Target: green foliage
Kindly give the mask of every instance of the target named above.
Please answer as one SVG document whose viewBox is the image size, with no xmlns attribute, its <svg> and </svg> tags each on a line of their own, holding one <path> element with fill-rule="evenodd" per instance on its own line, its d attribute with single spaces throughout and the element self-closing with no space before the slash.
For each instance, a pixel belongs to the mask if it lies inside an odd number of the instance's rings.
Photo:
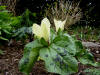
<svg viewBox="0 0 100 75">
<path fill-rule="evenodd" d="M 12 20 L 12 26 L 15 30 L 14 29 L 14 33 L 13 37 L 16 37 L 17 40 L 20 39 L 24 40 L 28 38 L 28 37 L 31 38 L 32 38 L 32 28 L 31 27 L 32 25 L 35 21 L 35 19 L 34 19 L 36 15 L 36 13 L 33 13 L 31 12 L 27 9 L 21 16 L 13 17 Z"/>
<path fill-rule="evenodd" d="M 85 73 L 86 71 L 86 75 L 100 75 L 100 69 L 94 68 L 88 69 L 90 68 L 84 70 Z"/>
<path fill-rule="evenodd" d="M 21 71 L 27 75 L 28 75 L 32 68 L 39 55 L 39 50 L 42 46 L 43 45 L 39 43 L 39 40 L 36 40 L 26 45 L 24 49 L 24 55 L 20 62 L 19 63 L 19 67 L 20 71 Z"/>
<path fill-rule="evenodd" d="M 3 6 L 0 6 L 0 40 L 3 40 L 8 41 L 8 39 L 11 34 L 11 27 L 12 29 L 11 24 L 11 18 L 10 17 L 12 16 L 11 13 L 9 13 L 5 8 L 7 7 Z"/>
<path fill-rule="evenodd" d="M 36 15 L 36 13 L 33 13 L 31 12 L 27 9 L 22 15 L 22 25 L 26 26 L 27 27 L 32 26 L 32 25 L 34 21 L 35 23 L 34 18 Z"/>
<path fill-rule="evenodd" d="M 65 32 L 63 32 L 60 30 L 59 29 L 58 33 L 55 33 L 53 29 L 51 29 L 50 43 L 47 43 L 43 38 L 39 40 L 36 40 L 27 44 L 24 49 L 24 53 L 23 57 L 20 61 L 19 63 L 19 67 L 20 71 L 26 74 L 27 75 L 29 74 L 32 69 L 32 67 L 36 61 L 37 61 L 38 57 L 42 58 L 43 61 L 44 59 L 45 65 L 45 66 L 48 72 L 59 73 L 57 74 L 66 75 L 70 75 L 70 74 L 78 72 L 78 62 L 79 60 L 82 64 L 95 66 L 97 66 L 95 67 L 100 66 L 100 63 L 96 62 L 95 61 L 93 58 L 92 54 L 88 52 L 88 51 L 84 49 L 80 41 L 77 41 L 77 40 L 73 38 Z"/>
<path fill-rule="evenodd" d="M 18 16 L 10 18 L 12 19 L 12 24 L 11 25 L 15 30 L 21 27 L 22 16 Z"/>
<path fill-rule="evenodd" d="M 36 16 L 36 14 L 34 13 L 32 13 L 27 9 L 21 16 L 13 17 L 11 13 L 5 9 L 7 7 L 3 6 L 0 6 L 0 40 L 3 40 L 10 41 L 8 40 L 12 37 L 17 37 L 16 39 L 20 39 L 18 38 L 22 39 L 21 38 L 23 39 L 23 37 L 25 41 L 25 38 L 30 37 L 32 37 L 32 28 L 29 26 L 33 26 L 32 25 L 34 21 L 34 16 Z M 12 36 L 12 32 L 14 32 L 14 35 Z"/>
<path fill-rule="evenodd" d="M 24 40 L 29 37 L 30 34 L 32 37 L 32 27 L 22 27 L 18 29 L 14 32 L 13 38 L 14 37 L 16 37 L 17 40 L 20 39 Z"/>
<path fill-rule="evenodd" d="M 36 13 L 33 13 L 31 12 L 27 9 L 22 15 L 15 17 L 12 18 L 13 22 L 12 21 L 12 26 L 16 29 L 18 29 L 22 27 L 28 27 L 32 26 L 32 25 L 35 21 L 35 19 Z"/>
</svg>

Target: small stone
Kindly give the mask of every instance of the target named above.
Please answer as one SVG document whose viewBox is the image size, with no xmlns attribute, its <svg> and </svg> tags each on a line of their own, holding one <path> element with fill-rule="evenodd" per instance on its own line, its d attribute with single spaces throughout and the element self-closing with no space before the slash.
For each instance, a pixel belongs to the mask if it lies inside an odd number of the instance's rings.
<svg viewBox="0 0 100 75">
<path fill-rule="evenodd" d="M 97 55 L 99 52 L 100 51 L 96 51 Z"/>
</svg>

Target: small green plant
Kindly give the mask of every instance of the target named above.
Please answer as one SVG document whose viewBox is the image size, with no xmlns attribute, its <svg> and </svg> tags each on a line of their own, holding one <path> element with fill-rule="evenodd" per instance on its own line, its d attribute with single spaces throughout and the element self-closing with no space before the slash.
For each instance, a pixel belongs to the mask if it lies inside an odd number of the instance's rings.
<svg viewBox="0 0 100 75">
<path fill-rule="evenodd" d="M 27 9 L 21 16 L 13 17 L 12 20 L 12 26 L 15 30 L 14 29 L 14 33 L 13 37 L 17 37 L 16 38 L 18 41 L 20 39 L 25 41 L 25 39 L 29 38 L 30 40 L 30 42 L 33 35 L 32 34 L 32 27 L 31 27 L 33 23 L 34 21 L 35 23 L 35 19 L 34 18 L 36 17 L 36 13 L 33 13 L 31 12 Z"/>
<path fill-rule="evenodd" d="M 35 34 L 35 40 L 27 44 L 24 49 L 24 54 L 22 58 L 19 63 L 19 67 L 20 71 L 26 74 L 27 75 L 31 72 L 32 68 L 37 60 L 38 60 L 39 56 L 45 63 L 45 67 L 49 73 L 50 72 L 56 73 L 62 75 L 70 75 L 70 74 L 78 72 L 78 62 L 79 60 L 82 64 L 96 66 L 94 67 L 100 66 L 100 63 L 96 62 L 94 59 L 92 54 L 87 51 L 89 50 L 84 49 L 81 42 L 77 40 L 69 35 L 64 31 L 63 32 L 65 23 L 64 21 L 61 21 L 54 19 L 56 29 L 56 33 L 54 30 L 55 29 L 50 28 L 51 25 L 48 19 L 46 18 L 44 18 L 41 23 L 41 26 L 37 25 L 38 24 L 33 24 L 32 31 L 33 29 L 33 34 Z"/>
<path fill-rule="evenodd" d="M 5 9 L 7 7 L 3 6 L 0 6 L 0 40 L 3 40 L 8 41 L 9 37 L 11 33 L 11 27 L 12 29 L 11 24 L 11 19 L 10 16 L 11 18 L 11 13 L 7 13 L 9 12 Z"/>
</svg>

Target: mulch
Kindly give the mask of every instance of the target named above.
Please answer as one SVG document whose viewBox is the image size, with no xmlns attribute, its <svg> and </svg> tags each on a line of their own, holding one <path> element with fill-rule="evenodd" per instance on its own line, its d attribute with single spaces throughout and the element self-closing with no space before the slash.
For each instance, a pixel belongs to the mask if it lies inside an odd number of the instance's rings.
<svg viewBox="0 0 100 75">
<path fill-rule="evenodd" d="M 19 61 L 22 57 L 24 48 L 24 46 L 20 41 L 18 42 L 14 41 L 10 46 L 6 45 L 2 46 L 0 46 L 0 50 L 1 48 L 4 52 L 4 54 L 2 55 L 0 55 L 0 75 L 25 75 L 19 71 L 18 66 Z M 37 61 L 34 66 L 31 73 L 29 74 L 32 75 L 58 75 L 60 74 L 56 74 L 47 72 L 44 66 L 44 62 L 42 61 Z M 100 48 L 90 48 L 91 52 L 95 57 L 96 61 L 99 61 L 100 63 L 100 56 L 98 56 L 100 53 Z M 81 64 L 79 64 L 79 72 L 75 74 L 71 74 L 74 75 L 86 75 L 84 74 L 86 73 L 82 72 L 85 68 L 89 68 L 91 66 L 85 66 Z"/>
</svg>

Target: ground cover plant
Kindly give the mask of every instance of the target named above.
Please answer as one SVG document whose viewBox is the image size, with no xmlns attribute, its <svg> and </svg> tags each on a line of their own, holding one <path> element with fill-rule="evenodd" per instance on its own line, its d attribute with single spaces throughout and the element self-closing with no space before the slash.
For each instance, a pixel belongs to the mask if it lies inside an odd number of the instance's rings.
<svg viewBox="0 0 100 75">
<path fill-rule="evenodd" d="M 29 37 L 31 41 L 32 31 L 31 26 L 34 21 L 33 18 L 35 16 L 33 12 L 32 14 L 28 9 L 20 16 L 13 16 L 13 15 L 10 11 L 6 10 L 6 6 L 0 6 L 0 42 L 1 40 L 0 44 L 5 43 L 2 41 L 5 41 L 9 43 L 10 43 L 11 39 L 13 39 L 20 40 L 18 39 L 22 40 L 21 39 L 23 40 L 24 37 L 24 40 L 28 38 Z"/>
<path fill-rule="evenodd" d="M 13 37 L 16 37 L 16 40 L 20 40 L 25 41 L 25 39 L 29 38 L 30 42 L 32 39 L 32 25 L 35 21 L 36 22 L 34 18 L 36 17 L 36 13 L 34 13 L 30 12 L 28 9 L 21 15 L 13 18 L 13 22 L 12 25 L 15 30 L 14 29 L 14 33 Z"/>
<path fill-rule="evenodd" d="M 97 67 L 100 66 L 100 63 L 95 61 L 92 54 L 82 46 L 81 42 L 72 37 L 64 31 L 64 29 L 65 21 L 62 21 L 54 19 L 55 27 L 56 27 L 56 31 L 53 30 L 55 29 L 50 28 L 51 25 L 48 19 L 46 18 L 44 18 L 41 23 L 41 26 L 37 25 L 38 24 L 33 24 L 32 30 L 33 28 L 33 32 L 35 35 L 35 40 L 31 42 L 26 45 L 25 45 L 24 49 L 24 53 L 22 58 L 19 63 L 19 67 L 20 71 L 26 74 L 26 75 L 30 75 L 29 74 L 34 64 L 38 59 L 38 58 L 42 59 L 45 63 L 45 67 L 49 73 L 50 72 L 51 72 L 63 75 L 70 75 L 70 74 L 78 72 L 78 62 L 79 62 L 85 65 L 89 65 Z"/>
<path fill-rule="evenodd" d="M 11 27 L 12 29 L 11 24 L 11 17 L 10 19 L 11 15 L 11 14 L 7 12 L 10 12 L 5 9 L 7 7 L 3 6 L 0 6 L 0 40 L 10 41 L 8 40 L 11 35 Z"/>
</svg>

